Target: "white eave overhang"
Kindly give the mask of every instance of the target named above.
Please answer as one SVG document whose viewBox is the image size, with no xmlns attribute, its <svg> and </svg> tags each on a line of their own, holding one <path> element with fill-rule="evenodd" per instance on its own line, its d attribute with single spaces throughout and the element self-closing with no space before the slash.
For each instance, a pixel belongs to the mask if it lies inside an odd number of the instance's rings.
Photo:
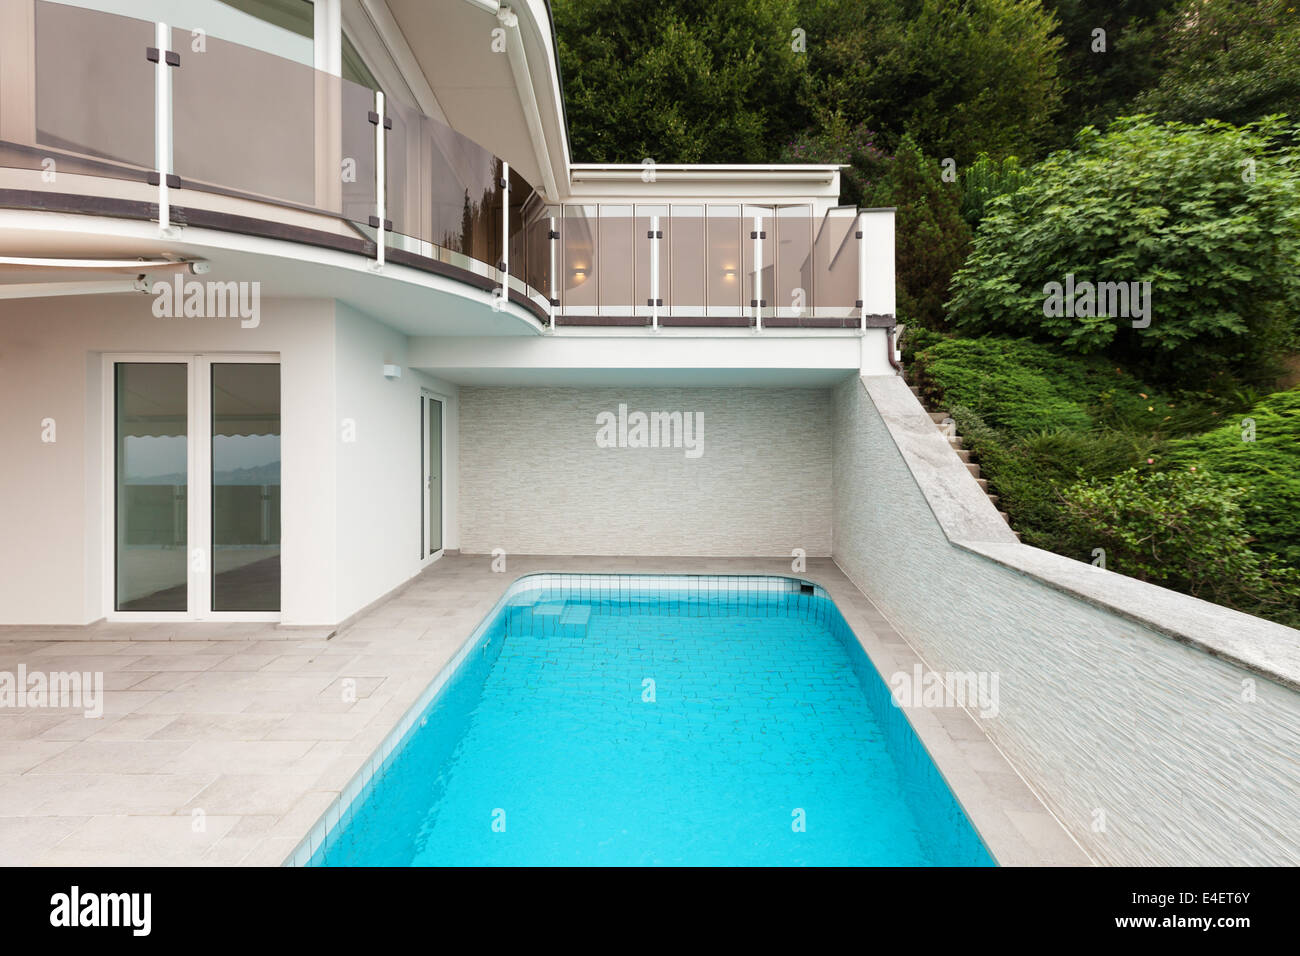
<svg viewBox="0 0 1300 956">
<path fill-rule="evenodd" d="M 575 184 L 590 182 L 624 182 L 643 181 L 648 169 L 653 169 L 655 179 L 676 182 L 700 182 L 733 181 L 752 183 L 793 182 L 808 186 L 828 186 L 838 181 L 840 167 L 835 165 L 676 164 L 572 164 L 570 180 Z"/>
<path fill-rule="evenodd" d="M 837 205 L 840 186 L 840 167 L 835 165 L 723 164 L 575 164 L 571 166 L 569 199 L 573 201 L 621 199 L 651 203 L 657 199 L 714 199 L 761 204 L 773 201 L 812 202 L 822 206 Z"/>
<path fill-rule="evenodd" d="M 552 202 L 561 198 L 568 185 L 569 147 L 550 16 L 543 0 L 392 0 L 360 0 L 373 19 L 394 23 L 450 126 L 503 159 Z"/>
</svg>

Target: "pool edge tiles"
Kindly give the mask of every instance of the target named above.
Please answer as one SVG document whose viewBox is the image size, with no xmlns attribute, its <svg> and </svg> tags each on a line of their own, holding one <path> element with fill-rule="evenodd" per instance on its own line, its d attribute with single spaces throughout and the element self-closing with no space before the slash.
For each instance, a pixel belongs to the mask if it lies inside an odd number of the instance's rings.
<svg viewBox="0 0 1300 956">
<path fill-rule="evenodd" d="M 505 587 L 500 596 L 334 799 L 282 865 L 292 866 L 328 864 L 332 848 L 383 781 L 415 735 L 439 706 L 452 705 L 489 673 L 502 648 L 515 634 L 563 626 L 554 606 L 557 592 L 566 599 L 615 610 L 625 616 L 647 615 L 685 617 L 739 616 L 786 616 L 820 626 L 846 654 L 867 709 L 885 733 L 885 748 L 899 775 L 900 797 L 913 811 L 919 828 L 938 850 L 960 830 L 963 835 L 947 847 L 969 844 L 959 857 L 967 865 L 998 865 L 996 857 L 904 710 L 894 705 L 884 676 L 828 590 L 806 578 L 780 574 L 656 574 L 535 571 L 521 576 Z M 942 853 L 932 855 L 927 848 L 926 859 L 943 864 Z M 474 653 L 484 653 L 482 660 L 469 660 Z"/>
</svg>

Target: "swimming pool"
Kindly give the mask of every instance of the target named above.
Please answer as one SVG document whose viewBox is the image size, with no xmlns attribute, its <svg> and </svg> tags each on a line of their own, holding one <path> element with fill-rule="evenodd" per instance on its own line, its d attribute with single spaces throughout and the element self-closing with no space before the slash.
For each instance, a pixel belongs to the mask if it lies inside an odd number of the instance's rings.
<svg viewBox="0 0 1300 956">
<path fill-rule="evenodd" d="M 991 865 L 993 861 L 839 611 L 821 588 L 786 577 L 535 574 L 517 580 L 458 655 L 444 683 L 435 682 L 301 849 L 297 861 L 319 866 L 522 865 Z"/>
</svg>

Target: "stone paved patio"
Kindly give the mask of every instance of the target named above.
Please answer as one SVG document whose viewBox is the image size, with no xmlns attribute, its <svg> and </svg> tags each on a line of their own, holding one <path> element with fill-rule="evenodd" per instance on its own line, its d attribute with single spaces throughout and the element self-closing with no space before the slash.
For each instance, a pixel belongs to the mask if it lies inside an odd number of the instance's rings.
<svg viewBox="0 0 1300 956">
<path fill-rule="evenodd" d="M 79 711 L 0 708 L 0 865 L 280 865 L 515 579 L 531 571 L 789 574 L 789 562 L 779 559 L 552 557 L 511 557 L 507 573 L 493 573 L 487 556 L 447 556 L 391 598 L 335 632 L 245 624 L 98 624 L 83 628 L 0 628 L 0 670 L 103 672 L 104 715 L 92 720 Z M 1008 865 L 1087 865 L 1087 858 L 970 717 L 961 710 L 909 710 L 916 731 L 997 859 Z M 826 587 L 882 674 L 910 669 L 920 659 L 829 559 L 811 559 L 805 577 Z M 356 700 L 345 700 L 344 681 L 350 677 Z"/>
</svg>

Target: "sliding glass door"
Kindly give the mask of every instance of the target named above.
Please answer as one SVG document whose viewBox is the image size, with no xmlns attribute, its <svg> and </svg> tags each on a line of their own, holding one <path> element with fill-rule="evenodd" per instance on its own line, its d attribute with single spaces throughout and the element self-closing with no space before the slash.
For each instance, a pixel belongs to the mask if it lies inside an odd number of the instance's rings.
<svg viewBox="0 0 1300 956">
<path fill-rule="evenodd" d="M 243 357 L 186 356 L 169 360 L 115 360 L 111 362 L 113 437 L 111 459 L 113 489 L 112 612 L 120 617 L 168 615 L 168 619 L 273 616 L 280 608 L 280 368 L 277 361 Z"/>
<path fill-rule="evenodd" d="M 280 372 L 279 364 L 214 363 L 210 365 L 211 409 L 212 610 L 217 611 L 278 611 L 280 607 Z"/>
<path fill-rule="evenodd" d="M 170 363 L 119 363 L 115 365 L 114 386 L 115 413 L 114 422 L 116 512 L 115 609 L 119 611 L 186 611 L 188 606 L 188 501 L 190 444 L 189 435 L 189 362 Z"/>
</svg>

